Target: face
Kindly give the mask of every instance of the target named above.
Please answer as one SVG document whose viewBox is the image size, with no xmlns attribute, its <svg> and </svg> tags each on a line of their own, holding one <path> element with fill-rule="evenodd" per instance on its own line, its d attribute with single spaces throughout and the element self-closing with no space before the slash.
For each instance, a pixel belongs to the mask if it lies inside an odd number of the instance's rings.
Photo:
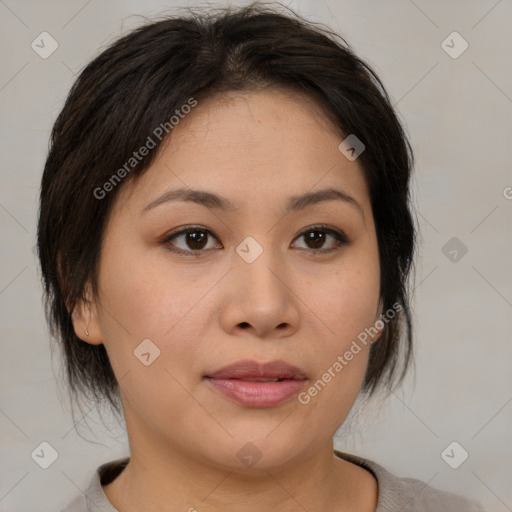
<svg viewBox="0 0 512 512">
<path fill-rule="evenodd" d="M 344 356 L 360 333 L 373 325 L 380 315 L 378 247 L 367 186 L 358 160 L 350 161 L 338 150 L 341 139 L 320 115 L 320 108 L 305 96 L 276 90 L 254 93 L 235 93 L 201 103 L 173 129 L 172 138 L 141 178 L 124 186 L 119 192 L 105 230 L 98 275 L 98 293 L 92 308 L 79 310 L 74 317 L 76 334 L 89 343 L 104 344 L 120 386 L 131 449 L 155 457 L 179 456 L 219 467 L 244 469 L 244 453 L 254 451 L 261 469 L 284 467 L 330 443 L 337 428 L 343 423 L 359 392 L 367 366 L 370 342 L 348 360 Z M 248 382 L 209 378 L 226 365 L 248 360 L 258 364 L 280 361 L 299 369 L 302 375 L 278 383 Z M 224 199 L 216 200 L 196 195 L 196 201 L 164 195 L 179 189 L 204 191 Z M 329 188 L 341 193 L 310 201 L 292 199 Z"/>
</svg>

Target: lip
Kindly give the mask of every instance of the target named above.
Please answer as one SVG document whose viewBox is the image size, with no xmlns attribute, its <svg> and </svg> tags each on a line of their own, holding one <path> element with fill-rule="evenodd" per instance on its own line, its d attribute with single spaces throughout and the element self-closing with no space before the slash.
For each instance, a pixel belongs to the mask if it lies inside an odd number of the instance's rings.
<svg viewBox="0 0 512 512">
<path fill-rule="evenodd" d="M 228 365 L 204 377 L 211 387 L 225 396 L 243 405 L 250 407 L 274 407 L 287 401 L 297 394 L 304 386 L 307 380 L 305 373 L 299 368 L 280 360 L 261 364 L 255 361 L 243 360 Z M 268 380 L 253 381 L 252 379 L 284 379 L 278 381 Z"/>
<path fill-rule="evenodd" d="M 266 363 L 260 363 L 250 360 L 241 360 L 223 367 L 213 373 L 207 375 L 207 377 L 219 379 L 233 379 L 256 378 L 277 378 L 303 380 L 307 377 L 300 368 L 289 364 L 282 360 L 277 360 Z"/>
</svg>

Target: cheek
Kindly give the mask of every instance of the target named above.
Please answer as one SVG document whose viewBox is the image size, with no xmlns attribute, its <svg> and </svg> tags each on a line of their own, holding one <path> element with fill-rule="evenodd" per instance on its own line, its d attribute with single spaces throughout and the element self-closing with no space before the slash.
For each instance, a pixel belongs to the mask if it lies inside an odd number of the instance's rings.
<svg viewBox="0 0 512 512">
<path fill-rule="evenodd" d="M 130 248 L 123 258 L 116 258 L 114 252 L 105 251 L 99 278 L 102 301 L 100 324 L 109 358 L 122 390 L 133 409 L 138 409 L 139 413 L 149 418 L 157 415 L 154 404 L 158 403 L 172 418 L 177 419 L 191 403 L 190 396 L 179 383 L 185 382 L 184 376 L 197 356 L 199 349 L 197 342 L 196 324 L 188 320 L 193 317 L 194 307 L 204 293 L 204 286 L 192 284 L 177 270 L 170 266 L 164 269 L 161 256 L 154 260 L 149 252 L 138 254 L 136 249 Z"/>
<path fill-rule="evenodd" d="M 187 279 L 177 267 L 169 264 L 159 251 L 144 251 L 130 246 L 121 259 L 114 258 L 114 251 L 105 250 L 100 277 L 101 288 L 100 293 L 110 315 L 104 315 L 106 323 L 117 332 L 121 329 L 134 340 L 148 338 L 161 339 L 184 318 L 200 296 L 200 284 L 194 285 L 194 280 Z"/>
<path fill-rule="evenodd" d="M 218 281 L 220 277 L 211 276 L 202 278 L 193 275 L 193 265 L 186 269 L 170 264 L 163 251 L 149 251 L 134 244 L 125 250 L 120 250 L 121 245 L 112 240 L 111 244 L 106 244 L 99 277 L 102 302 L 100 321 L 105 345 L 112 365 L 116 375 L 121 376 L 130 371 L 130 380 L 140 379 L 141 389 L 155 389 L 167 383 L 164 387 L 172 395 L 172 374 L 182 382 L 184 375 L 200 357 L 203 326 L 200 319 L 207 316 L 206 308 L 208 303 L 203 297 L 210 287 L 209 283 Z M 159 356 L 147 368 L 136 355 L 146 347 Z M 153 377 L 148 380 L 145 376 L 149 374 Z M 165 367 L 170 373 L 162 372 Z M 216 310 L 211 304 L 210 309 Z"/>
<path fill-rule="evenodd" d="M 315 303 L 319 305 L 319 316 L 329 328 L 322 326 L 323 337 L 319 337 L 308 355 L 314 373 L 307 388 L 299 399 L 301 406 L 305 407 L 316 429 L 326 429 L 330 424 L 332 436 L 348 415 L 362 386 L 368 363 L 370 340 L 364 330 L 375 324 L 379 289 L 372 279 L 363 283 L 359 280 L 354 284 L 351 279 L 341 279 L 338 275 L 339 280 L 333 282 L 330 292 L 316 298 Z"/>
<path fill-rule="evenodd" d="M 318 414 L 328 423 L 335 425 L 341 423 L 351 408 L 362 384 L 368 363 L 370 340 L 365 330 L 373 326 L 378 317 L 380 278 L 378 255 L 375 246 L 366 247 L 362 246 L 362 250 L 355 252 L 348 256 L 338 268 L 320 279 L 308 283 L 308 304 L 312 305 L 318 332 L 322 333 L 311 348 L 310 358 L 313 363 L 315 374 L 301 403 L 306 407 L 319 410 Z"/>
<path fill-rule="evenodd" d="M 353 340 L 367 328 L 373 326 L 378 317 L 380 281 L 379 263 L 375 252 L 360 251 L 351 255 L 337 268 L 307 284 L 302 294 L 308 299 L 306 303 L 315 315 L 324 334 L 324 341 L 318 346 L 329 352 L 345 350 Z"/>
</svg>

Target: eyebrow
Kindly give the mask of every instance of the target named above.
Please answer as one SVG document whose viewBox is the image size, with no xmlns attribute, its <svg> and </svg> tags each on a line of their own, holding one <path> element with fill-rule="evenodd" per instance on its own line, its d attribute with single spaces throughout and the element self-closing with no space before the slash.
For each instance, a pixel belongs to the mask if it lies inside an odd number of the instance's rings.
<svg viewBox="0 0 512 512">
<path fill-rule="evenodd" d="M 228 199 L 210 192 L 203 190 L 187 189 L 181 188 L 168 191 L 164 193 L 151 202 L 142 209 L 141 214 L 158 206 L 173 201 L 182 201 L 195 203 L 206 207 L 224 211 L 237 212 L 238 208 Z M 359 210 L 364 220 L 364 211 L 360 204 L 351 196 L 344 192 L 335 188 L 331 187 L 314 192 L 308 192 L 304 194 L 290 197 L 286 207 L 286 212 L 298 211 L 321 202 L 335 200 L 342 201 L 355 207 Z"/>
</svg>

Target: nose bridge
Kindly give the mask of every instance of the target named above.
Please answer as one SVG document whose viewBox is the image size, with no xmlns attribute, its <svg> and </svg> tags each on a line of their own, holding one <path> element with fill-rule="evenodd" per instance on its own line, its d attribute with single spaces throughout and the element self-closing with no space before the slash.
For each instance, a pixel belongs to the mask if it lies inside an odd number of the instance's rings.
<svg viewBox="0 0 512 512">
<path fill-rule="evenodd" d="M 263 294 L 270 292 L 274 293 L 283 286 L 282 282 L 275 276 L 283 267 L 279 262 L 278 248 L 272 248 L 270 244 L 271 236 L 266 236 L 264 240 L 262 236 L 259 235 L 260 243 L 252 236 L 247 236 L 236 248 L 235 269 L 238 279 L 242 280 L 253 292 L 257 291 Z"/>
<path fill-rule="evenodd" d="M 255 237 L 248 236 L 236 247 L 236 251 L 233 271 L 236 291 L 234 298 L 238 304 L 234 307 L 239 311 L 235 322 L 249 324 L 261 335 L 283 324 L 295 324 L 298 313 L 294 314 L 293 296 L 286 285 L 285 266 L 280 260 L 279 247 L 264 247 L 270 243 L 271 236 L 259 237 L 262 243 L 258 242 Z"/>
</svg>

